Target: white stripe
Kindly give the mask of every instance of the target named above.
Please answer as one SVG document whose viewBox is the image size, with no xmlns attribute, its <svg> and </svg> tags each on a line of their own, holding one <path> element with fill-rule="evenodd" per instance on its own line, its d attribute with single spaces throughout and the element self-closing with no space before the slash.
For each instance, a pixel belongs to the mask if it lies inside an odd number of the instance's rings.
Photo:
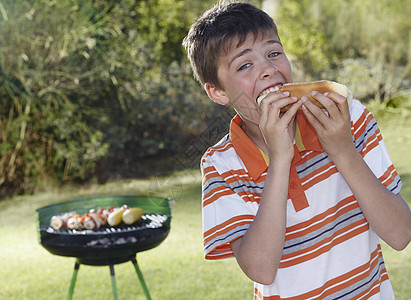
<svg viewBox="0 0 411 300">
<path fill-rule="evenodd" d="M 364 270 L 364 271 L 360 273 L 356 273 L 355 276 L 349 278 L 343 281 L 341 281 L 333 285 L 328 287 L 323 291 L 319 294 L 308 299 L 306 300 L 313 299 L 318 299 L 318 296 L 322 296 L 326 291 L 333 288 L 334 287 L 339 286 L 344 283 L 349 281 L 369 272 L 371 266 L 374 260 L 379 259 L 379 255 L 377 255 L 369 262 L 368 267 L 368 268 Z M 379 250 L 378 253 L 380 252 Z M 339 291 L 341 291 L 340 289 Z"/>
<path fill-rule="evenodd" d="M 376 285 L 364 295 L 360 298 L 358 298 L 359 300 L 362 299 L 369 299 L 369 297 L 368 297 L 370 293 L 372 293 L 373 290 L 380 288 L 380 281 L 376 281 L 379 283 Z M 381 276 L 383 274 L 382 272 Z"/>
<path fill-rule="evenodd" d="M 351 205 L 356 202 L 355 199 L 354 200 L 341 207 L 336 211 L 333 213 L 328 215 L 324 218 L 313 223 L 309 226 L 307 227 L 303 227 L 303 228 L 292 231 L 291 231 L 285 235 L 287 236 L 299 232 L 304 231 L 320 223 L 324 222 L 328 219 L 336 215 L 338 212 L 346 207 Z"/>
<path fill-rule="evenodd" d="M 226 191 L 228 190 L 232 191 L 232 190 L 228 188 L 223 188 L 225 189 L 215 192 L 208 197 L 207 198 L 203 198 L 203 202 L 204 202 L 213 197 L 213 196 Z M 218 200 L 217 198 L 216 202 Z"/>
<path fill-rule="evenodd" d="M 367 143 L 365 148 L 363 148 L 362 152 L 366 152 L 366 150 L 367 150 L 369 146 L 371 146 L 373 142 L 377 140 L 377 137 L 381 135 L 380 133 L 376 135 L 373 140 L 372 140 Z M 378 140 L 377 143 L 378 145 Z"/>
<path fill-rule="evenodd" d="M 382 182 L 383 184 L 389 180 L 392 179 L 394 172 L 395 174 L 395 169 L 393 169 L 390 173 L 388 177 Z"/>
<path fill-rule="evenodd" d="M 371 113 L 369 112 L 365 117 L 363 122 L 362 122 L 358 128 L 355 132 L 354 135 L 357 134 L 358 131 L 362 129 L 363 125 L 365 124 L 368 119 L 368 118 Z"/>
<path fill-rule="evenodd" d="M 206 173 L 204 173 L 204 177 L 207 178 L 210 176 L 208 175 L 215 173 L 219 175 L 217 171 L 215 170 L 211 170 L 213 171 L 210 171 Z"/>
<path fill-rule="evenodd" d="M 224 145 L 219 145 L 209 148 L 207 152 L 206 152 L 207 154 L 211 152 L 224 153 L 222 152 L 229 150 L 225 148 L 229 147 L 228 146 L 232 145 L 231 141 L 229 140 L 227 141 L 226 141 Z"/>
<path fill-rule="evenodd" d="M 258 300 L 262 300 L 264 298 L 260 298 L 258 294 L 254 292 L 254 299 Z M 261 293 L 258 289 L 256 290 L 259 291 Z"/>
<path fill-rule="evenodd" d="M 236 174 L 232 174 L 234 175 L 231 175 L 227 177 L 226 176 L 224 180 L 227 182 L 229 178 L 230 179 L 236 176 L 241 178 L 243 177 L 247 177 L 248 179 L 248 175 L 246 174 L 240 175 Z M 235 172 L 239 170 L 234 170 L 231 172 Z M 238 180 L 235 181 L 238 182 Z"/>
<path fill-rule="evenodd" d="M 304 185 L 306 184 L 317 177 L 329 171 L 330 169 L 335 168 L 335 165 L 331 165 L 329 168 L 321 172 L 310 178 L 306 181 L 301 184 Z"/>
<path fill-rule="evenodd" d="M 323 248 L 333 243 L 334 240 L 345 235 L 346 235 L 355 230 L 362 227 L 367 226 L 368 223 L 363 223 L 359 225 L 357 225 L 357 226 L 334 237 L 328 243 L 324 244 L 319 247 L 312 250 L 296 256 L 291 257 L 287 259 L 281 260 L 281 262 L 286 262 L 294 260 L 298 258 L 306 256 L 315 252 L 317 252 L 321 250 Z"/>
<path fill-rule="evenodd" d="M 304 158 L 312 153 L 314 151 L 310 151 L 308 152 L 301 157 Z"/>
<path fill-rule="evenodd" d="M 205 242 L 205 241 L 209 236 L 214 235 L 219 232 L 224 230 L 228 227 L 232 226 L 238 223 L 246 221 L 251 221 L 252 223 L 253 219 L 249 218 L 244 218 L 246 219 L 242 219 L 237 221 L 236 222 L 227 224 L 226 226 L 219 229 L 213 232 L 207 236 L 206 236 L 203 238 L 203 242 Z M 216 238 L 221 238 L 220 234 L 219 236 L 218 234 Z M 234 230 L 236 228 L 235 226 Z"/>
</svg>

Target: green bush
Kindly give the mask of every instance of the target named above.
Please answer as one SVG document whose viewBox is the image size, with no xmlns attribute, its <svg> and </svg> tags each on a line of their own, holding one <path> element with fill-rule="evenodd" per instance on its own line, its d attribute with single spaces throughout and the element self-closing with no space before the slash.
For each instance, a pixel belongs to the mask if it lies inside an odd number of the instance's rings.
<svg viewBox="0 0 411 300">
<path fill-rule="evenodd" d="M 190 140 L 201 134 L 215 116 L 216 106 L 206 99 L 206 95 L 194 80 L 181 47 L 181 41 L 191 22 L 185 14 L 187 3 L 177 0 L 134 1 L 130 0 L 118 1 L 47 1 L 17 1 L 7 0 L 0 3 L 0 42 L 2 49 L 0 56 L 0 156 L 0 195 L 9 192 L 29 192 L 41 186 L 42 182 L 62 184 L 72 182 L 90 180 L 93 176 L 103 180 L 113 177 L 148 175 L 155 170 L 141 164 L 149 158 L 172 160 Z M 168 167 L 159 166 L 167 172 L 179 167 L 169 162 Z"/>
<path fill-rule="evenodd" d="M 0 186 L 3 191 L 32 191 L 45 177 L 54 178 L 61 182 L 83 178 L 92 168 L 97 159 L 105 154 L 107 147 L 102 141 L 102 132 L 91 128 L 87 124 L 80 99 L 87 94 L 79 82 L 88 81 L 93 72 L 89 68 L 89 54 L 93 47 L 91 40 L 98 30 L 98 26 L 90 26 L 88 16 L 80 12 L 76 6 L 69 2 L 56 2 L 42 1 L 26 2 L 3 1 L 2 18 L 0 24 L 0 42 L 2 49 L 0 56 L 0 108 L 1 123 L 0 148 Z M 72 13 L 79 17 L 74 20 Z M 64 15 L 69 16 L 63 20 Z"/>
<path fill-rule="evenodd" d="M 297 80 L 327 79 L 337 80 L 353 89 L 355 97 L 365 100 L 375 99 L 379 101 L 387 102 L 401 92 L 410 88 L 411 63 L 410 50 L 411 7 L 407 0 L 400 0 L 393 2 L 389 0 L 374 1 L 368 0 L 331 1 L 311 0 L 290 0 L 281 2 L 277 17 L 280 28 L 280 34 L 288 52 L 295 63 L 295 71 Z"/>
</svg>

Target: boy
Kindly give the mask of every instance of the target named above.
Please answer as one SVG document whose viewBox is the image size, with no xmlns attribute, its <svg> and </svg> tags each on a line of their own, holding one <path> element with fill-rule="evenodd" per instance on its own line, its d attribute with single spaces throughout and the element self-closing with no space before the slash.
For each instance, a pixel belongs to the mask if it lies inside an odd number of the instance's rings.
<svg viewBox="0 0 411 300">
<path fill-rule="evenodd" d="M 376 122 L 368 110 L 356 100 L 349 108 L 346 98 L 336 93 L 322 94 L 313 92 L 314 98 L 323 104 L 327 114 L 305 99 L 294 99 L 286 92 L 271 92 L 262 102 L 260 108 L 256 103 L 257 97 L 268 88 L 292 82 L 291 68 L 272 19 L 262 11 L 247 3 L 235 2 L 225 4 L 219 3 L 194 23 L 184 41 L 195 75 L 212 100 L 223 105 L 232 105 L 237 113 L 231 122 L 229 134 L 204 154 L 201 163 L 203 178 L 203 225 L 205 258 L 217 259 L 235 256 L 244 273 L 255 282 L 253 299 L 395 299 L 386 271 L 379 242 L 379 237 L 396 250 L 405 249 L 411 238 L 411 214 L 408 206 L 400 194 L 401 181 L 389 158 Z M 280 108 L 290 104 L 291 108 L 285 113 L 280 113 Z M 294 136 L 301 136 L 302 142 L 297 145 Z"/>
</svg>

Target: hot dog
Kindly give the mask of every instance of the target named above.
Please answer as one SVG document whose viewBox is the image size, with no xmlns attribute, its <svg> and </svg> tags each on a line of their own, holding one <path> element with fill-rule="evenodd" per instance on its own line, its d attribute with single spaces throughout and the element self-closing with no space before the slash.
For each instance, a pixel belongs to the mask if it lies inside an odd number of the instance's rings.
<svg viewBox="0 0 411 300">
<path fill-rule="evenodd" d="M 262 93 L 256 100 L 259 106 L 261 102 L 269 93 L 277 91 L 286 91 L 290 92 L 290 97 L 296 97 L 300 99 L 305 96 L 313 103 L 319 108 L 324 109 L 323 105 L 311 96 L 311 91 L 316 91 L 322 94 L 326 92 L 334 92 L 339 94 L 347 98 L 348 105 L 351 106 L 352 100 L 352 93 L 346 86 L 336 82 L 324 80 L 320 80 L 322 81 L 318 81 L 303 83 L 291 83 L 285 84 L 281 86 L 277 86 Z M 284 107 L 279 111 L 286 112 L 291 106 L 291 104 Z"/>
</svg>

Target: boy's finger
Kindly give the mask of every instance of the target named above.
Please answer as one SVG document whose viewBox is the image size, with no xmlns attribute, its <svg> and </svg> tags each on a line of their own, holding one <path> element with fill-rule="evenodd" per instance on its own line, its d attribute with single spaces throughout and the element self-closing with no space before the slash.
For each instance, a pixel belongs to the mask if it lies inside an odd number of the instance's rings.
<svg viewBox="0 0 411 300">
<path fill-rule="evenodd" d="M 325 96 L 332 100 L 338 107 L 340 111 L 343 115 L 344 117 L 348 117 L 349 115 L 349 107 L 347 98 L 339 94 L 334 92 L 329 92 L 331 93 L 326 93 Z"/>
<path fill-rule="evenodd" d="M 297 98 L 293 97 L 289 97 L 282 94 L 283 93 L 278 93 L 277 97 L 271 97 L 268 99 L 264 99 L 261 103 L 260 107 L 262 112 L 260 117 L 264 117 L 269 118 L 267 117 L 273 113 L 270 112 L 275 112 L 275 113 L 279 118 L 281 108 L 297 102 Z"/>
<path fill-rule="evenodd" d="M 320 119 L 323 117 L 328 118 L 322 110 L 315 105 L 309 101 L 305 99 L 302 99 L 302 108 L 303 112 L 312 126 L 313 126 L 316 131 L 318 132 L 318 130 L 324 127 L 323 123 Z"/>
<path fill-rule="evenodd" d="M 332 99 L 328 97 L 327 98 L 328 93 L 322 94 L 318 92 L 314 91 L 313 91 L 311 95 L 312 97 L 322 104 L 322 105 L 329 114 L 332 114 L 337 113 L 338 108 L 337 105 L 339 104 Z"/>
<path fill-rule="evenodd" d="M 289 92 L 274 92 L 276 93 L 271 93 L 264 97 L 264 98 L 260 103 L 261 110 L 262 109 L 264 109 L 271 105 L 271 104 L 276 102 L 282 99 L 289 97 Z"/>
<path fill-rule="evenodd" d="M 322 123 L 327 122 L 328 118 L 328 117 L 325 111 L 310 101 L 309 101 L 307 97 L 303 96 L 302 100 L 303 106 L 304 107 L 319 121 Z M 332 101 L 328 99 L 329 102 L 333 102 Z M 323 101 L 325 100 L 321 99 L 319 100 Z M 324 107 L 324 105 L 322 102 L 321 105 L 322 103 Z M 322 96 L 322 97 L 326 98 L 323 96 Z"/>
<path fill-rule="evenodd" d="M 282 117 L 283 118 L 288 118 L 292 119 L 296 114 L 298 110 L 302 107 L 302 101 L 300 100 L 291 105 L 289 109 L 286 111 Z"/>
</svg>

